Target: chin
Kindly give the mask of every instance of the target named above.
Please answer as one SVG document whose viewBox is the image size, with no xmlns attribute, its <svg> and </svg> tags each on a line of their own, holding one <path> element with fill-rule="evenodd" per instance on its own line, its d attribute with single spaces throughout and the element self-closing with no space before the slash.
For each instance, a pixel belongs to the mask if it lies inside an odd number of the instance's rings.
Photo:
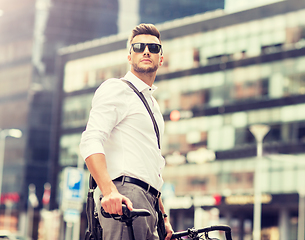
<svg viewBox="0 0 305 240">
<path fill-rule="evenodd" d="M 147 68 L 141 67 L 134 67 L 134 69 L 136 72 L 143 73 L 152 73 L 156 71 L 157 71 L 158 67 L 156 66 L 154 67 L 145 67 Z"/>
</svg>

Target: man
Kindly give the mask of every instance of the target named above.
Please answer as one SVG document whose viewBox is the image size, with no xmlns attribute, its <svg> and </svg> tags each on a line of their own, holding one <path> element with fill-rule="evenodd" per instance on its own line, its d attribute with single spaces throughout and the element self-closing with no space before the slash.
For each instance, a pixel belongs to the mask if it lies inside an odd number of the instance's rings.
<svg viewBox="0 0 305 240">
<path fill-rule="evenodd" d="M 161 172 L 165 164 L 158 143 L 152 120 L 142 101 L 129 86 L 120 79 L 108 79 L 97 90 L 92 101 L 92 108 L 87 126 L 82 136 L 80 147 L 81 153 L 91 174 L 95 180 L 102 193 L 101 204 L 105 211 L 111 214 L 122 214 L 122 203 L 126 204 L 129 209 L 148 209 L 152 215 L 148 217 L 140 217 L 135 220 L 133 225 L 136 240 L 159 240 L 156 229 L 157 217 L 155 206 L 159 201 L 160 210 L 165 213 L 159 192 L 163 183 Z M 164 129 L 164 121 L 158 105 L 152 94 L 156 88 L 153 84 L 156 76 L 157 69 L 162 65 L 163 61 L 160 33 L 153 24 L 141 24 L 133 29 L 130 39 L 130 49 L 128 57 L 128 61 L 131 67 L 129 72 L 125 75 L 124 79 L 132 83 L 146 98 L 155 118 L 161 134 Z M 128 240 L 128 235 L 124 224 L 114 220 L 100 217 L 100 221 L 103 228 L 103 240 Z M 164 219 L 167 235 L 165 240 L 169 240 L 173 232 L 169 219 L 165 215 Z"/>
</svg>

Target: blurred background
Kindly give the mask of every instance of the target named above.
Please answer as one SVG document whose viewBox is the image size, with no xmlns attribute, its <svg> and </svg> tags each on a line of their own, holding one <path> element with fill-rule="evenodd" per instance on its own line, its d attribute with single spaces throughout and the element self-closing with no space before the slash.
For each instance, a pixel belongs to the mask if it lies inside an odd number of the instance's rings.
<svg viewBox="0 0 305 240">
<path fill-rule="evenodd" d="M 88 172 L 78 150 L 80 136 L 86 125 L 94 91 L 105 80 L 112 77 L 122 77 L 129 70 L 127 40 L 132 28 L 139 23 L 154 23 L 160 29 L 164 53 L 164 65 L 159 69 L 155 84 L 159 88 L 155 93 L 165 120 L 165 134 L 162 140 L 162 152 L 167 162 L 164 172 L 163 200 L 175 231 L 185 230 L 189 227 L 201 227 L 216 224 L 227 224 L 231 226 L 234 240 L 304 240 L 305 186 L 305 1 L 298 0 L 154 0 L 0 0 L 0 236 L 22 236 L 30 239 L 75 240 L 82 239 L 87 228 L 87 221 L 84 209 L 88 184 Z"/>
</svg>

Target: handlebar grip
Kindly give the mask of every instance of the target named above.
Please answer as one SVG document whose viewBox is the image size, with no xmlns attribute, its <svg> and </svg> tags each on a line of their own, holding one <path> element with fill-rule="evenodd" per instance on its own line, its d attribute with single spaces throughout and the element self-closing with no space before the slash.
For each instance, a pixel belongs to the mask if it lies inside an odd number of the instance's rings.
<svg viewBox="0 0 305 240">
<path fill-rule="evenodd" d="M 106 213 L 103 207 L 101 207 L 101 213 L 103 217 L 107 218 L 111 218 L 111 216 L 107 211 Z"/>
<path fill-rule="evenodd" d="M 148 210 L 144 209 L 133 209 L 131 212 L 125 204 L 122 204 L 122 209 L 123 215 L 114 214 L 110 214 L 105 211 L 102 206 L 101 208 L 101 213 L 105 218 L 121 218 L 123 217 L 129 219 L 136 217 L 143 216 L 150 216 L 151 214 Z M 118 220 L 120 219 L 116 219 Z"/>
<path fill-rule="evenodd" d="M 105 211 L 103 207 L 101 207 L 101 213 L 103 217 L 108 218 L 114 218 L 121 217 L 121 215 L 117 214 L 111 214 Z M 130 211 L 125 204 L 122 204 L 122 207 L 123 215 L 129 216 L 130 215 Z"/>
</svg>

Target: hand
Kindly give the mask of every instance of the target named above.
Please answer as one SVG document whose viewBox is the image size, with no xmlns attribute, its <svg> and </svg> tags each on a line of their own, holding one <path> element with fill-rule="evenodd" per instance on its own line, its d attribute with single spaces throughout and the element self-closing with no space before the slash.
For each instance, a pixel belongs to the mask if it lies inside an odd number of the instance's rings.
<svg viewBox="0 0 305 240">
<path fill-rule="evenodd" d="M 126 204 L 127 207 L 130 211 L 133 210 L 132 203 L 129 198 L 126 197 L 118 192 L 113 192 L 105 196 L 101 199 L 101 204 L 105 211 L 106 212 L 110 214 L 117 214 L 121 215 L 123 214 L 122 209 L 122 203 Z"/>
<path fill-rule="evenodd" d="M 174 232 L 171 225 L 169 220 L 168 217 L 164 219 L 165 228 L 167 233 L 165 240 L 170 240 L 172 235 Z"/>
</svg>

